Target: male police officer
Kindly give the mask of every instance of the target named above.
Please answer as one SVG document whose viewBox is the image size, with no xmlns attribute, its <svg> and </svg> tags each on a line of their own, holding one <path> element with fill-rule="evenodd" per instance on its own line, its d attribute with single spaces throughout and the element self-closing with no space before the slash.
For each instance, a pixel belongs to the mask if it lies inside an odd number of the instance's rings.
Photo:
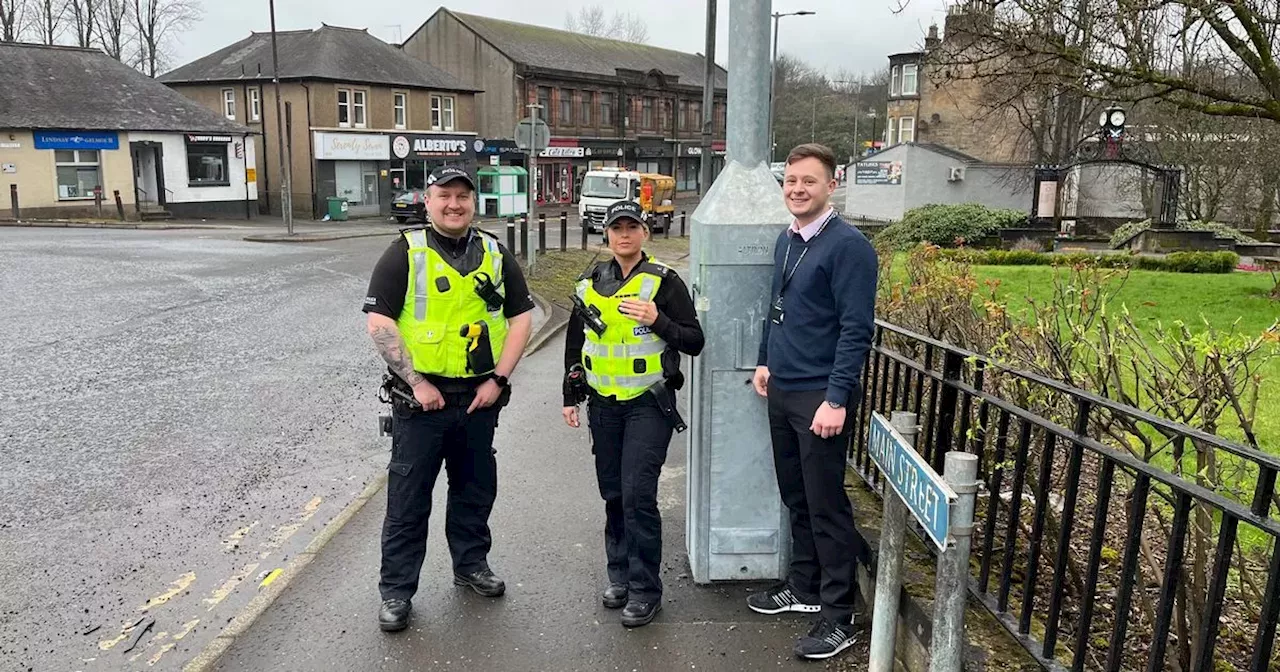
<svg viewBox="0 0 1280 672">
<path fill-rule="evenodd" d="M 492 443 L 499 413 L 509 397 L 508 379 L 521 357 L 530 334 L 533 303 L 523 276 L 512 255 L 490 235 L 470 227 L 475 212 L 474 185 L 466 170 L 444 166 L 428 178 L 427 208 L 432 226 L 406 230 L 383 254 L 374 271 L 365 302 L 369 333 L 394 376 L 388 383 L 395 399 L 387 507 L 382 536 L 380 629 L 389 632 L 406 628 L 425 553 L 432 491 L 443 462 L 449 475 L 445 534 L 453 561 L 454 583 L 490 597 L 503 595 L 506 584 L 490 570 L 487 560 L 492 541 L 487 521 L 496 496 L 497 472 Z"/>
<path fill-rule="evenodd" d="M 674 428 L 684 429 L 675 405 L 675 393 L 684 383 L 679 369 L 681 352 L 695 357 L 703 349 L 704 337 L 686 286 L 674 271 L 646 256 L 641 248 L 649 233 L 639 204 L 622 201 L 610 207 L 605 218 L 606 240 L 615 258 L 595 265 L 580 278 L 566 338 L 566 376 L 563 415 L 568 426 L 579 427 L 578 404 L 585 395 L 589 400 L 589 419 L 599 490 L 606 503 L 605 545 L 609 585 L 601 597 L 606 608 L 623 608 L 621 623 L 633 628 L 650 623 L 661 606 L 661 520 L 657 502 L 658 480 Z"/>
</svg>

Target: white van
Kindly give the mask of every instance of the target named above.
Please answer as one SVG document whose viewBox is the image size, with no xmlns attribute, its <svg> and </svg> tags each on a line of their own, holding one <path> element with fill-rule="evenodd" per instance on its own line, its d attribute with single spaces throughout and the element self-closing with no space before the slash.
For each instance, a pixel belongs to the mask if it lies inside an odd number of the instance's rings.
<svg viewBox="0 0 1280 672">
<path fill-rule="evenodd" d="M 589 171 L 584 175 L 580 192 L 579 207 L 580 221 L 592 232 L 603 231 L 603 222 L 606 210 L 614 203 L 625 200 L 639 200 L 640 178 L 638 172 L 618 169 L 600 169 Z"/>
</svg>

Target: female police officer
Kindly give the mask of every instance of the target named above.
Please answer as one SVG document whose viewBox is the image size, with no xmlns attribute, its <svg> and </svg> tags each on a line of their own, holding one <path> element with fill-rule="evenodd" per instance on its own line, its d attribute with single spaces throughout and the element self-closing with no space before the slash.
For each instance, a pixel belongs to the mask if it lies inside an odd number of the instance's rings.
<svg viewBox="0 0 1280 672">
<path fill-rule="evenodd" d="M 578 403 L 586 396 L 599 490 L 606 503 L 605 545 L 609 585 L 602 596 L 605 607 L 623 608 L 621 623 L 633 628 L 650 622 L 661 606 L 661 520 L 656 498 L 659 476 L 675 426 L 684 429 L 675 408 L 675 391 L 683 387 L 679 353 L 695 356 L 703 349 L 704 337 L 686 286 L 673 270 L 649 258 L 641 248 L 650 235 L 639 204 L 622 201 L 610 207 L 605 218 L 606 240 L 615 258 L 595 265 L 580 277 L 566 339 L 566 377 L 563 416 L 568 426 L 579 427 Z"/>
</svg>

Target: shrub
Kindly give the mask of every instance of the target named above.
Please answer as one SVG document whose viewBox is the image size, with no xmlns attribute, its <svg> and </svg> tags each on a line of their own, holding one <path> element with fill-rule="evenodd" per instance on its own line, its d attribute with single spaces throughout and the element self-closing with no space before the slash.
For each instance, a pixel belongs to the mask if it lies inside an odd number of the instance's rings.
<svg viewBox="0 0 1280 672">
<path fill-rule="evenodd" d="M 902 220 L 891 225 L 877 236 L 897 249 L 907 249 L 919 243 L 927 243 L 943 247 L 952 247 L 963 241 L 974 241 L 998 234 L 1001 229 L 1026 226 L 1027 215 L 1021 211 L 1004 209 L 994 209 L 974 203 L 947 205 L 927 205 L 907 211 Z"/>
<path fill-rule="evenodd" d="M 963 248 L 939 251 L 939 255 L 946 260 L 973 265 L 1012 266 L 1046 266 L 1115 269 L 1135 268 L 1141 270 L 1187 273 L 1231 273 L 1236 267 L 1240 258 L 1234 252 L 1177 252 L 1164 257 L 1153 257 L 1119 254 L 1092 254 L 1085 252 L 1065 254 L 1056 254 L 1014 250 L 977 250 Z"/>
<path fill-rule="evenodd" d="M 1011 249 L 1015 251 L 1044 252 L 1052 251 L 1053 243 L 1049 240 L 1041 241 L 1026 237 L 1023 237 L 1014 243 Z"/>
<path fill-rule="evenodd" d="M 1232 226 L 1216 222 L 1209 222 L 1194 220 L 1178 222 L 1175 227 L 1177 230 L 1188 231 L 1210 231 L 1219 237 L 1230 238 L 1241 244 L 1256 244 L 1258 241 Z M 1126 242 L 1138 233 L 1152 227 L 1151 219 L 1134 222 L 1129 222 L 1117 228 L 1110 240 L 1111 247 L 1115 248 Z"/>
</svg>

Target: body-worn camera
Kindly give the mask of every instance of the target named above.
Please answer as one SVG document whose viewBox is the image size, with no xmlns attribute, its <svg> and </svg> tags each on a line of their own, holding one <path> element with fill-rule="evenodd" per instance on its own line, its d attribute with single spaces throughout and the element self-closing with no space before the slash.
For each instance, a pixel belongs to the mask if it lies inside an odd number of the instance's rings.
<svg viewBox="0 0 1280 672">
<path fill-rule="evenodd" d="M 600 310 L 593 306 L 587 306 L 585 302 L 577 295 L 573 295 L 572 300 L 574 304 L 574 312 L 578 314 L 586 326 L 599 336 L 603 334 L 607 326 L 601 318 Z"/>
<path fill-rule="evenodd" d="M 589 386 L 586 377 L 586 372 L 581 364 L 574 364 L 570 368 L 566 375 L 566 381 L 576 403 L 581 403 L 587 399 Z"/>
<path fill-rule="evenodd" d="M 474 286 L 476 294 L 485 302 L 487 310 L 492 313 L 501 310 L 505 301 L 505 297 L 498 291 L 491 278 L 487 273 L 482 272 L 477 274 L 474 279 Z"/>
</svg>

